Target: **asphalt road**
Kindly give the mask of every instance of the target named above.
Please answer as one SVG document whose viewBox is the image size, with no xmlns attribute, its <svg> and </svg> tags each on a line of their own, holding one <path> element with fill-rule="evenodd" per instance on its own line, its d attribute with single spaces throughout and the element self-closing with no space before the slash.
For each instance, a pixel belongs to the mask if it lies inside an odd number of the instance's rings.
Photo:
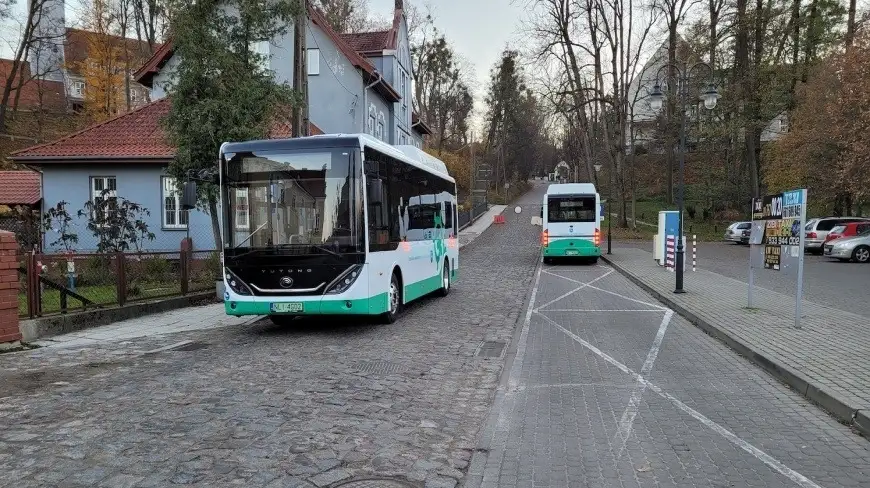
<svg viewBox="0 0 870 488">
<path fill-rule="evenodd" d="M 821 256 L 806 255 L 804 270 L 804 296 L 806 300 L 855 313 L 870 318 L 870 265 L 854 263 L 844 263 Z M 748 246 L 722 242 L 698 243 L 697 259 L 698 267 L 736 279 L 748 282 Z M 795 294 L 797 277 L 763 269 L 755 272 L 755 283 L 759 286 L 785 294 Z M 652 244 L 645 241 L 613 242 L 614 247 L 624 246 L 640 248 L 652 252 Z M 686 284 L 687 290 L 691 285 L 691 278 L 687 275 Z M 691 254 L 687 254 L 687 258 L 691 260 Z"/>
</svg>

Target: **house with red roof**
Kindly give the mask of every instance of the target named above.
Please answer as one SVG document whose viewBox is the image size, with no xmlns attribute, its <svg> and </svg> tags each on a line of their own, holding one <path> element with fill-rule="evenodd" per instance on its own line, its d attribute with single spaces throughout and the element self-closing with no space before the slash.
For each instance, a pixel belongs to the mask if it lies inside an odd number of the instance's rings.
<svg viewBox="0 0 870 488">
<path fill-rule="evenodd" d="M 169 39 L 135 74 L 136 81 L 151 90 L 152 102 L 132 112 L 113 118 L 57 140 L 12 153 L 11 160 L 42 172 L 43 206 L 50 207 L 61 201 L 71 202 L 72 213 L 105 192 L 112 198 L 121 197 L 149 208 L 148 225 L 157 238 L 146 246 L 151 250 L 177 250 L 183 237 L 192 236 L 195 249 L 214 249 L 210 215 L 200 210 L 183 211 L 177 182 L 167 175 L 167 168 L 175 156 L 175 148 L 169 144 L 161 122 L 170 109 L 167 90 L 175 67 L 184 62 Z M 402 0 L 396 0 L 393 25 L 389 31 L 342 35 L 334 31 L 320 11 L 309 5 L 306 38 L 310 133 L 367 133 L 390 144 L 422 147 L 424 137 L 432 132 L 413 112 L 411 83 L 413 79 L 408 31 Z M 256 51 L 265 54 L 267 66 L 281 82 L 293 82 L 293 32 L 252 46 Z M 85 229 L 86 219 L 76 221 L 80 251 L 96 249 L 96 242 Z M 271 137 L 290 137 L 289 112 L 286 118 L 274 121 Z"/>
</svg>

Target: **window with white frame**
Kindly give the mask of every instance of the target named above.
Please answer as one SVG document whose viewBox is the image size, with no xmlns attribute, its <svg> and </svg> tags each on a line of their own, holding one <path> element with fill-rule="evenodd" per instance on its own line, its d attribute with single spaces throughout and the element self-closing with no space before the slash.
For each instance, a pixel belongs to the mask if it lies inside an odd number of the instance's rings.
<svg viewBox="0 0 870 488">
<path fill-rule="evenodd" d="M 84 95 L 85 83 L 82 81 L 74 81 L 72 84 L 72 96 L 81 97 L 85 96 Z"/>
<path fill-rule="evenodd" d="M 367 133 L 374 136 L 375 135 L 376 113 L 375 106 L 371 105 L 368 112 Z"/>
<path fill-rule="evenodd" d="M 376 136 L 378 139 L 385 140 L 385 117 L 383 113 L 378 113 L 377 125 Z"/>
<path fill-rule="evenodd" d="M 235 198 L 236 202 L 234 220 L 236 230 L 241 231 L 248 231 L 250 227 L 249 212 L 249 192 L 247 188 L 235 189 Z"/>
<path fill-rule="evenodd" d="M 177 186 L 175 178 L 169 177 L 162 177 L 162 224 L 164 228 L 171 229 L 186 229 L 188 225 L 188 211 L 181 208 L 181 197 L 182 195 Z"/>
<path fill-rule="evenodd" d="M 320 74 L 320 50 L 315 48 L 307 50 L 307 70 L 309 76 L 315 76 Z"/>
<path fill-rule="evenodd" d="M 98 222 L 105 221 L 108 216 L 101 213 L 104 209 L 112 212 L 117 209 L 117 184 L 116 177 L 112 176 L 100 176 L 91 178 L 91 199 L 94 209 L 93 219 Z"/>
<path fill-rule="evenodd" d="M 786 117 L 781 117 L 779 120 L 779 131 L 782 133 L 787 133 L 789 129 L 788 125 L 788 121 Z"/>
</svg>

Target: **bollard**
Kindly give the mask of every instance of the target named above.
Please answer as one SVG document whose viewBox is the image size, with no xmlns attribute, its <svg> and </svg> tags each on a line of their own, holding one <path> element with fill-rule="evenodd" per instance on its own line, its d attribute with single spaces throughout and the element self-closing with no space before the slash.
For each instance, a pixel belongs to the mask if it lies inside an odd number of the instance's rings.
<svg viewBox="0 0 870 488">
<path fill-rule="evenodd" d="M 693 263 L 692 270 L 693 272 L 696 271 L 696 252 L 697 248 L 696 239 L 696 235 L 693 234 L 692 249 L 692 265 Z"/>
</svg>

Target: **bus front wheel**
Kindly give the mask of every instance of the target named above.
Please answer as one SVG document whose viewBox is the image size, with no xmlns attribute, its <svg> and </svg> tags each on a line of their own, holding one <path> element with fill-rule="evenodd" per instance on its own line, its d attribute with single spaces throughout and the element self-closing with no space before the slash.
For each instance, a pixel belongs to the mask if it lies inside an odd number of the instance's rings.
<svg viewBox="0 0 870 488">
<path fill-rule="evenodd" d="M 382 315 L 382 321 L 387 324 L 393 324 L 397 319 L 401 309 L 402 299 L 402 290 L 401 283 L 395 272 L 392 275 L 390 285 L 388 292 L 388 311 Z"/>
<path fill-rule="evenodd" d="M 450 278 L 450 271 L 447 259 L 445 260 L 442 273 L 442 281 L 441 288 L 439 291 L 439 296 L 445 297 L 449 294 L 451 285 Z"/>
</svg>

